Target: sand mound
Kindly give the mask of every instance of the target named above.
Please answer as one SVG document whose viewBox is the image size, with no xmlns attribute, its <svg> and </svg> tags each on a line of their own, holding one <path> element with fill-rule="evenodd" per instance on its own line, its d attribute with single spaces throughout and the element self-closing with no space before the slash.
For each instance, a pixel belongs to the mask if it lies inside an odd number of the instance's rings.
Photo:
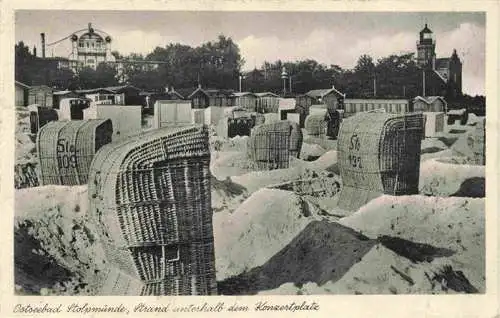
<svg viewBox="0 0 500 318">
<path fill-rule="evenodd" d="M 468 131 L 459 137 L 455 143 L 451 147 L 452 152 L 454 156 L 458 156 L 466 158 L 472 163 L 474 164 L 475 160 L 474 147 L 474 143 L 477 137 L 475 137 L 475 131 Z"/>
<path fill-rule="evenodd" d="M 215 213 L 223 211 L 230 213 L 232 213 L 249 195 L 245 188 L 239 184 L 233 183 L 230 179 L 222 180 L 218 180 L 214 177 L 212 177 L 211 184 L 211 189 L 212 209 Z"/>
<path fill-rule="evenodd" d="M 320 138 L 309 135 L 308 134 L 306 130 L 305 129 L 303 130 L 304 134 L 304 143 L 314 144 L 318 145 L 324 149 L 329 150 L 337 150 L 337 140 L 333 140 Z"/>
<path fill-rule="evenodd" d="M 478 122 L 484 119 L 486 117 L 482 116 L 478 116 L 473 113 L 469 113 L 468 118 L 467 125 L 471 125 L 472 126 Z"/>
<path fill-rule="evenodd" d="M 235 176 L 231 177 L 232 181 L 241 185 L 248 189 L 249 192 L 254 192 L 269 185 L 300 179 L 309 174 L 309 169 L 305 168 L 301 165 L 292 168 L 286 169 L 279 169 L 267 171 L 255 171 L 239 176 Z"/>
<path fill-rule="evenodd" d="M 485 206 L 485 199 L 428 197 L 422 196 L 402 196 L 398 197 L 385 195 L 371 201 L 351 216 L 341 219 L 339 223 L 354 229 L 371 238 L 386 236 L 405 240 L 420 244 L 428 244 L 435 248 L 450 250 L 453 254 L 443 258 L 425 257 L 415 261 L 430 261 L 434 265 L 443 267 L 448 266 L 463 272 L 473 286 L 479 290 L 484 292 L 485 284 L 485 245 L 484 238 L 485 220 L 484 216 Z M 412 258 L 406 248 L 399 250 L 393 245 L 407 246 L 412 245 L 407 242 L 403 244 L 393 240 L 391 245 L 386 242 L 383 243 L 407 258 Z"/>
<path fill-rule="evenodd" d="M 324 149 L 320 146 L 316 144 L 303 143 L 301 149 L 300 158 L 304 160 L 311 161 L 316 159 L 323 155 L 326 151 L 325 149 Z"/>
<path fill-rule="evenodd" d="M 368 253 L 362 257 L 361 261 L 355 264 L 336 282 L 330 281 L 322 285 L 312 282 L 299 287 L 291 283 L 284 284 L 277 289 L 260 292 L 259 294 L 276 295 L 282 294 L 291 295 L 347 294 L 435 294 L 464 292 L 473 293 L 478 291 L 463 275 L 460 271 L 455 271 L 449 266 L 440 267 L 429 263 L 415 263 L 401 256 L 380 244 L 376 244 Z"/>
<path fill-rule="evenodd" d="M 221 280 L 241 273 L 263 264 L 284 247 L 313 220 L 318 218 L 319 211 L 314 207 L 310 206 L 298 196 L 288 191 L 265 189 L 261 189 L 244 201 L 233 214 L 221 212 L 214 215 L 214 224 L 217 277 Z"/>
<path fill-rule="evenodd" d="M 451 149 L 447 149 L 445 150 L 421 154 L 421 158 L 420 160 L 421 164 L 426 161 L 433 159 L 442 158 L 444 158 L 452 156 L 452 152 Z"/>
<path fill-rule="evenodd" d="M 436 138 L 427 138 L 421 141 L 421 152 L 422 154 L 439 152 L 444 150 L 448 148 L 445 143 L 441 140 Z"/>
<path fill-rule="evenodd" d="M 87 193 L 86 186 L 73 187 L 59 186 L 48 186 L 27 189 L 17 190 L 15 196 L 15 265 L 16 271 L 15 282 L 21 293 L 36 294 L 94 294 L 98 285 L 99 280 L 98 275 L 104 267 L 104 255 L 97 241 L 96 233 L 86 213 L 87 209 Z"/>
<path fill-rule="evenodd" d="M 322 155 L 322 156 L 315 161 L 308 164 L 310 168 L 324 169 L 329 170 L 338 165 L 337 151 L 335 150 L 331 150 Z"/>
<path fill-rule="evenodd" d="M 248 136 L 236 136 L 232 138 L 227 138 L 220 136 L 213 135 L 215 136 L 210 136 L 210 143 L 212 151 L 239 151 L 245 153 L 247 148 Z"/>
<path fill-rule="evenodd" d="M 384 196 L 372 201 L 350 217 L 343 218 L 338 222 L 356 230 L 379 242 L 355 264 L 337 281 L 331 280 L 324 284 L 312 281 L 302 286 L 290 283 L 283 284 L 278 288 L 258 293 L 263 294 L 389 294 L 477 293 L 485 291 L 484 226 L 484 199 L 436 198 L 417 196 L 396 197 Z"/>
<path fill-rule="evenodd" d="M 210 168 L 211 172 L 219 179 L 224 179 L 230 176 L 236 176 L 244 174 L 256 170 L 256 164 L 247 157 L 246 153 L 242 152 L 232 151 L 226 152 L 213 152 Z"/>
<path fill-rule="evenodd" d="M 337 151 L 328 151 L 315 161 L 311 162 L 307 162 L 297 159 L 293 159 L 290 164 L 290 168 L 286 169 L 281 169 L 266 171 L 255 171 L 242 175 L 230 177 L 232 181 L 245 187 L 249 192 L 253 192 L 270 185 L 278 184 L 290 181 L 312 178 L 316 176 L 330 172 L 338 173 L 337 162 Z"/>
<path fill-rule="evenodd" d="M 33 137 L 30 137 L 30 115 L 29 111 L 22 111 L 18 110 L 16 113 L 15 138 L 16 142 L 15 147 L 16 163 L 36 162 L 36 146 Z"/>
<path fill-rule="evenodd" d="M 228 139 L 223 148 L 224 151 L 235 151 L 246 152 L 247 148 L 248 140 L 249 136 L 235 136 L 235 137 Z"/>
<path fill-rule="evenodd" d="M 461 161 L 455 161 L 449 158 L 434 159 L 426 161 L 421 164 L 419 185 L 420 193 L 428 195 L 439 196 L 453 196 L 476 197 L 484 197 L 485 166 L 457 164 Z"/>
<path fill-rule="evenodd" d="M 356 232 L 339 224 L 325 221 L 315 221 L 308 224 L 306 228 L 285 247 L 263 265 L 239 276 L 219 283 L 219 288 L 223 293 L 228 292 L 234 294 L 254 294 L 260 291 L 273 289 L 285 283 L 291 282 L 295 285 L 300 286 L 306 283 L 311 282 L 322 285 L 329 281 L 335 281 L 339 279 L 357 262 L 368 252 L 375 242 Z"/>
</svg>

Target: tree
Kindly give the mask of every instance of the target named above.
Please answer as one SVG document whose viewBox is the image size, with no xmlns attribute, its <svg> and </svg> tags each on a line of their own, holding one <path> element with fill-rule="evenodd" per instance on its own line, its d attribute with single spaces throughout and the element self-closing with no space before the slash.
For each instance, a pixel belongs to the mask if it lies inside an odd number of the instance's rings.
<svg viewBox="0 0 500 318">
<path fill-rule="evenodd" d="M 15 79 L 21 82 L 31 85 L 32 81 L 31 73 L 32 75 L 33 62 L 35 58 L 30 52 L 29 47 L 25 46 L 23 41 L 21 41 L 15 45 Z"/>
<path fill-rule="evenodd" d="M 359 74 L 364 74 L 368 75 L 373 74 L 373 73 L 375 69 L 375 65 L 371 56 L 365 54 L 360 56 L 354 69 L 354 73 L 355 72 Z"/>
<path fill-rule="evenodd" d="M 15 79 L 28 85 L 45 85 L 59 89 L 66 89 L 74 83 L 75 78 L 75 74 L 69 69 L 60 68 L 58 60 L 38 58 L 30 52 L 28 46 L 27 48 L 22 41 L 15 45 Z"/>
<path fill-rule="evenodd" d="M 411 98 L 418 95 L 421 79 L 421 73 L 416 64 L 413 53 L 407 53 L 409 54 L 395 55 L 391 55 L 387 57 L 379 59 L 376 67 L 377 85 L 377 94 L 388 97 L 407 97 Z"/>
<path fill-rule="evenodd" d="M 205 43 L 200 47 L 196 49 L 196 54 L 199 59 L 201 71 L 201 76 L 204 82 L 206 82 L 206 86 L 212 86 L 216 88 L 231 88 L 236 89 L 238 84 L 238 78 L 244 61 L 241 57 L 239 48 L 230 37 L 226 37 L 223 35 L 219 35 L 218 41 Z"/>
<path fill-rule="evenodd" d="M 118 81 L 116 77 L 117 75 L 117 71 L 114 67 L 109 65 L 105 63 L 100 63 L 95 70 L 89 67 L 86 67 L 80 70 L 77 77 L 78 85 L 81 88 L 89 89 L 92 88 L 97 88 L 117 85 Z"/>
</svg>

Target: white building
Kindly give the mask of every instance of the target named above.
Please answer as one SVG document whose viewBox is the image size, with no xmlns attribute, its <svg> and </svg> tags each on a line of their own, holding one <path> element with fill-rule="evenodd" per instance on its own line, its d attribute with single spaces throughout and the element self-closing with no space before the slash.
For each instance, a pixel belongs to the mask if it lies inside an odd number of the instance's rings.
<svg viewBox="0 0 500 318">
<path fill-rule="evenodd" d="M 96 69 L 99 64 L 103 62 L 114 62 L 115 58 L 111 53 L 111 37 L 104 32 L 94 29 L 89 22 L 88 31 L 79 36 L 75 34 L 71 35 L 72 51 L 70 58 L 73 68 L 79 68 L 88 67 Z"/>
</svg>

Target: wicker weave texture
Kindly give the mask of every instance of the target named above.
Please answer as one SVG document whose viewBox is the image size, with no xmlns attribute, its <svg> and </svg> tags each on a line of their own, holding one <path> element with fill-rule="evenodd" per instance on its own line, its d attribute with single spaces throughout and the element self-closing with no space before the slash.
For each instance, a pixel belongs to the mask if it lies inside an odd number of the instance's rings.
<svg viewBox="0 0 500 318">
<path fill-rule="evenodd" d="M 355 210 L 377 195 L 382 193 L 394 195 L 414 194 L 418 193 L 418 189 L 421 141 L 423 130 L 423 115 L 415 113 L 404 115 L 400 115 L 384 113 L 359 113 L 343 122 L 339 135 L 338 150 L 339 166 L 343 184 L 342 194 L 339 200 L 339 207 L 348 210 Z"/>
<path fill-rule="evenodd" d="M 248 154 L 251 159 L 257 163 L 258 168 L 268 170 L 282 168 L 287 168 L 289 164 L 289 156 L 298 157 L 300 153 L 303 139 L 302 132 L 298 124 L 288 121 L 276 121 L 278 122 L 266 123 L 254 128 L 248 141 Z"/>
<path fill-rule="evenodd" d="M 108 261 L 126 274 L 143 281 L 146 287 L 145 294 L 166 295 L 188 295 L 194 293 L 208 295 L 216 293 L 209 164 L 210 160 L 207 126 L 186 126 L 168 129 L 161 129 L 130 138 L 120 143 L 113 143 L 101 149 L 93 161 L 89 181 L 90 209 L 102 233 L 102 242 Z"/>
<path fill-rule="evenodd" d="M 112 124 L 110 120 L 82 120 L 80 121 L 71 121 L 51 122 L 44 126 L 38 133 L 36 142 L 40 171 L 40 180 L 43 185 L 51 184 L 62 185 L 79 185 L 87 183 L 89 170 L 93 158 L 97 150 L 106 144 L 111 142 L 112 130 Z"/>
<path fill-rule="evenodd" d="M 326 136 L 327 126 L 327 121 L 326 123 L 324 114 L 312 114 L 306 117 L 304 127 L 308 133 L 310 135 L 318 137 L 324 137 Z"/>
</svg>

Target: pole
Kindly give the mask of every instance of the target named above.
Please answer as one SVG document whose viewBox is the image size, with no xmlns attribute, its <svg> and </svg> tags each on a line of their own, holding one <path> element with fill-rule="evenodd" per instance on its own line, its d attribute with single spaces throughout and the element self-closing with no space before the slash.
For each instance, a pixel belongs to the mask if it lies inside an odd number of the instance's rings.
<svg viewBox="0 0 500 318">
<path fill-rule="evenodd" d="M 375 98 L 376 95 L 376 77 L 374 77 L 373 82 L 373 92 Z"/>
<path fill-rule="evenodd" d="M 45 58 L 45 48 L 46 50 L 45 43 L 45 33 L 42 33 L 40 34 L 41 38 L 42 54 L 42 58 Z"/>
<path fill-rule="evenodd" d="M 292 93 L 292 76 L 290 76 L 289 81 L 289 92 Z"/>
<path fill-rule="evenodd" d="M 240 74 L 239 79 L 239 92 L 242 92 L 242 77 Z"/>
</svg>

